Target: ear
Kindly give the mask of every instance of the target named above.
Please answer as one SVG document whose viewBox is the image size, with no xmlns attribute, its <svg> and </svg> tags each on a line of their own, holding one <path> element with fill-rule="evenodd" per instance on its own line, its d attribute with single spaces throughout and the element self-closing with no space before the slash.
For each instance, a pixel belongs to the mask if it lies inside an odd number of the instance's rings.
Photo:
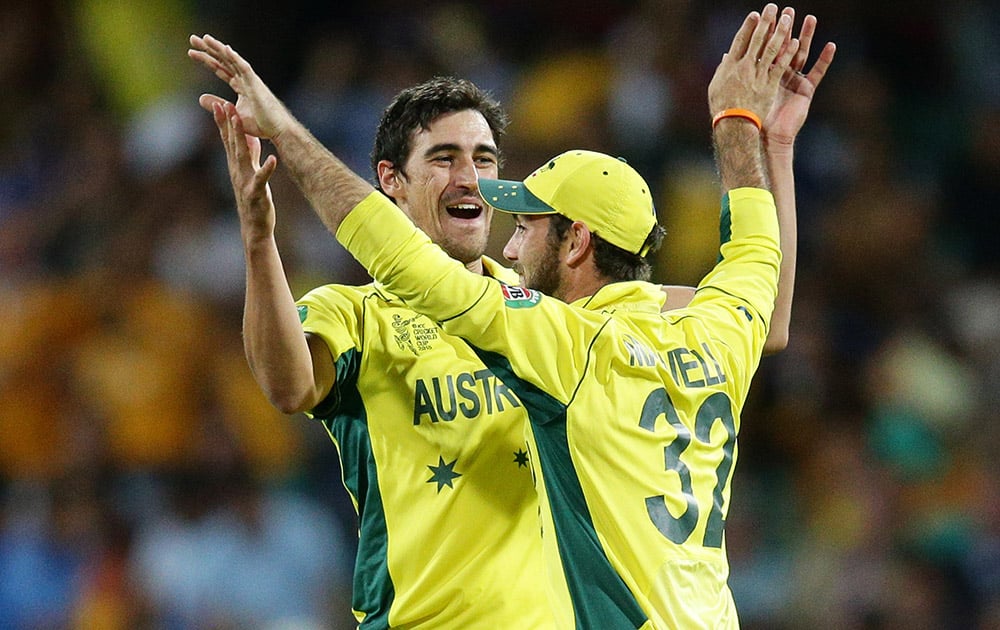
<svg viewBox="0 0 1000 630">
<path fill-rule="evenodd" d="M 565 243 L 568 248 L 565 259 L 566 264 L 571 267 L 575 267 L 583 263 L 591 253 L 592 247 L 591 233 L 588 227 L 583 223 L 579 221 L 574 221 L 569 229 Z"/>
<path fill-rule="evenodd" d="M 376 171 L 380 189 L 390 197 L 396 198 L 402 187 L 402 173 L 397 169 L 393 163 L 387 160 L 382 160 L 377 163 Z"/>
</svg>

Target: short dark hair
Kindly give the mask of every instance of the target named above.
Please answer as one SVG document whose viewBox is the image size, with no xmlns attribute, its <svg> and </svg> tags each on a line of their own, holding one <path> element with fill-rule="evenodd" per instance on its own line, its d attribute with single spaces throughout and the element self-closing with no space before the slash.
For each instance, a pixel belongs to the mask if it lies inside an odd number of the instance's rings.
<svg viewBox="0 0 1000 630">
<path fill-rule="evenodd" d="M 401 169 L 410 153 L 412 135 L 419 129 L 427 130 L 434 120 L 443 114 L 466 110 L 475 110 L 482 114 L 490 128 L 495 142 L 499 142 L 506 130 L 509 120 L 501 106 L 491 95 L 468 80 L 442 76 L 438 76 L 419 84 L 402 90 L 383 112 L 376 134 L 374 145 L 370 158 L 373 174 L 378 187 L 377 164 L 384 159 Z"/>
<path fill-rule="evenodd" d="M 608 242 L 593 232 L 591 236 L 594 243 L 594 259 L 598 272 L 604 277 L 614 282 L 639 280 L 648 281 L 652 274 L 652 265 L 646 257 L 658 250 L 665 235 L 665 230 L 660 224 L 655 224 L 644 242 L 643 249 L 647 252 L 646 256 L 632 253 Z M 547 237 L 550 243 L 557 245 L 562 242 L 573 221 L 561 214 L 553 214 L 549 226 Z"/>
</svg>

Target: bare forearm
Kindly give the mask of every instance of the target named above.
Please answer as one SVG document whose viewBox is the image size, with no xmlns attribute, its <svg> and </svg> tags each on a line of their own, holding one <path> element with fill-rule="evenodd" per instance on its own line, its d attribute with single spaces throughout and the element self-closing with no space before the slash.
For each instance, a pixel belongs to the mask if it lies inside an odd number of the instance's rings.
<svg viewBox="0 0 1000 630">
<path fill-rule="evenodd" d="M 797 254 L 797 216 L 793 164 L 793 146 L 776 146 L 772 143 L 768 143 L 766 157 L 771 180 L 771 188 L 777 209 L 782 257 L 779 275 L 778 292 L 768 337 L 764 349 L 764 354 L 773 354 L 784 349 L 788 342 L 795 278 Z"/>
<path fill-rule="evenodd" d="M 312 408 L 319 400 L 320 385 L 316 383 L 310 351 L 298 319 L 297 310 L 272 236 L 256 242 L 245 244 L 247 271 L 243 329 L 244 349 L 252 371 L 259 385 L 273 405 L 285 413 L 294 413 Z"/>
<path fill-rule="evenodd" d="M 305 127 L 296 122 L 272 140 L 282 160 L 296 183 L 329 231 L 334 235 L 346 214 L 373 190 L 373 186 L 355 173 L 321 144 Z"/>
<path fill-rule="evenodd" d="M 760 131 L 751 123 L 739 118 L 725 118 L 716 125 L 713 136 L 716 161 L 720 176 L 723 195 L 734 188 L 749 187 L 769 189 L 770 185 L 764 162 Z"/>
</svg>

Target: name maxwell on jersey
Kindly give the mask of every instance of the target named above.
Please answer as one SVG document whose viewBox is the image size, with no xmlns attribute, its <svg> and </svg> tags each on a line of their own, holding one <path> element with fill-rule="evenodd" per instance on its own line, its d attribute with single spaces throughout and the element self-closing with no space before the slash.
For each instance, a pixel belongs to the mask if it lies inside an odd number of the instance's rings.
<svg viewBox="0 0 1000 630">
<path fill-rule="evenodd" d="M 707 387 L 727 382 L 727 377 L 706 343 L 702 343 L 699 350 L 682 347 L 674 348 L 666 351 L 666 359 L 660 354 L 653 351 L 645 345 L 630 336 L 626 335 L 622 340 L 628 354 L 630 366 L 652 367 L 658 364 L 669 370 L 676 385 L 692 388 Z"/>
</svg>

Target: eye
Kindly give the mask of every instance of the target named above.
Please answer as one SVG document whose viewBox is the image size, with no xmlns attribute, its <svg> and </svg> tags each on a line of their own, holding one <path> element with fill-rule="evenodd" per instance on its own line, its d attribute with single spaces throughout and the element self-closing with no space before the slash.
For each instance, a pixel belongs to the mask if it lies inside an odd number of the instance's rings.
<svg viewBox="0 0 1000 630">
<path fill-rule="evenodd" d="M 486 168 L 497 165 L 497 160 L 495 156 L 489 155 L 485 155 L 476 157 L 476 161 L 477 165 L 481 168 Z"/>
</svg>

